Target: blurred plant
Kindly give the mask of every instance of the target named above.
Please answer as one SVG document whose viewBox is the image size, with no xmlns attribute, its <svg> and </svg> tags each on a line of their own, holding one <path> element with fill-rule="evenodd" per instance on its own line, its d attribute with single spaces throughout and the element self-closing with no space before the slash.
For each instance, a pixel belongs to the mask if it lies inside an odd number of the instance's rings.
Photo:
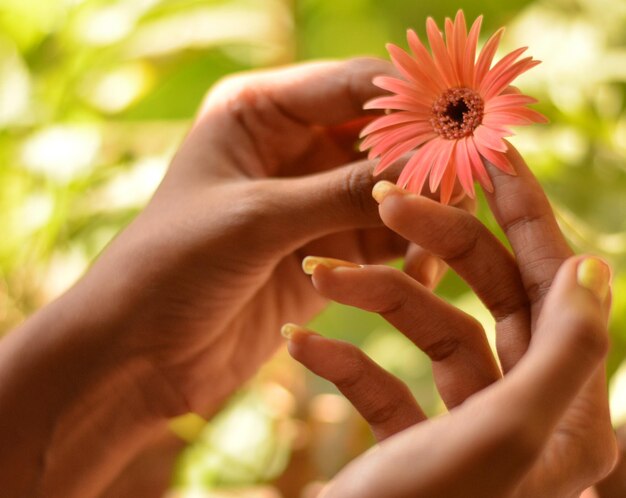
<svg viewBox="0 0 626 498">
<path fill-rule="evenodd" d="M 397 1 L 357 0 L 0 0 L 0 227 L 0 332 L 9 330 L 24 317 L 71 285 L 103 247 L 143 206 L 159 182 L 205 91 L 218 79 L 234 71 L 286 63 L 302 59 L 370 54 L 384 56 L 384 42 L 403 43 L 406 28 L 421 29 L 428 14 L 440 20 L 455 13 L 459 4 L 450 0 Z M 519 87 L 540 99 L 540 111 L 550 117 L 553 124 L 521 133 L 514 139 L 548 191 L 566 233 L 577 250 L 595 252 L 607 258 L 615 268 L 610 371 L 617 373 L 612 384 L 612 407 L 616 415 L 626 418 L 626 341 L 626 43 L 626 4 L 619 0 L 469 0 L 462 5 L 469 19 L 485 14 L 485 33 L 507 24 L 503 50 L 526 44 L 544 63 L 527 78 L 520 78 Z M 366 428 L 349 405 L 325 383 L 308 375 L 282 354 L 211 424 L 196 420 L 175 429 L 193 442 L 181 457 L 175 473 L 176 496 L 218 496 L 218 488 L 246 487 L 220 496 L 276 497 L 304 495 L 373 442 Z M 443 410 L 432 386 L 427 359 L 380 318 L 334 304 L 310 326 L 323 333 L 357 343 L 384 366 L 405 380 L 430 415 Z M 457 277 L 448 274 L 438 292 L 454 304 L 478 317 L 492 336 L 493 322 L 484 308 Z M 478 216 L 502 237 L 482 201 Z"/>
</svg>

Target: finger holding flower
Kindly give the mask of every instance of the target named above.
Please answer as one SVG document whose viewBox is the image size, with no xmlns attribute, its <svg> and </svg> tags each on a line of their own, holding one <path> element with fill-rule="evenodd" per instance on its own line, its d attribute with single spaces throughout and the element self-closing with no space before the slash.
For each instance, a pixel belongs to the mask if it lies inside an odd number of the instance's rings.
<svg viewBox="0 0 626 498">
<path fill-rule="evenodd" d="M 517 151 L 504 138 L 504 129 L 496 133 L 492 149 L 483 139 L 495 129 L 495 121 L 486 120 L 458 141 L 435 135 L 410 158 L 398 182 L 407 190 L 388 182 L 377 183 L 373 193 L 385 226 L 440 258 L 464 278 L 495 317 L 499 370 L 484 338 L 484 331 L 469 316 L 451 308 L 399 271 L 382 267 L 316 267 L 312 282 L 321 294 L 343 303 L 380 313 L 430 356 L 437 387 L 450 413 L 429 421 L 400 381 L 375 365 L 354 347 L 293 328 L 289 343 L 290 353 L 307 367 L 336 384 L 371 425 L 378 440 L 385 440 L 376 452 L 368 453 L 341 473 L 323 496 L 413 496 L 491 496 L 546 497 L 575 496 L 608 473 L 615 461 L 616 445 L 609 416 L 603 360 L 608 346 L 606 324 L 610 302 L 610 272 L 606 264 L 593 257 L 575 258 L 559 229 L 545 194 Z M 474 175 L 484 187 L 489 205 L 513 248 L 512 255 L 476 218 L 445 204 L 456 171 L 467 194 L 472 196 Z M 490 69 L 502 71 L 479 95 L 506 97 L 502 114 L 540 120 L 536 112 L 519 108 L 530 101 L 508 88 L 513 74 L 533 65 L 531 60 L 514 63 L 518 50 Z M 468 73 L 471 63 L 453 64 L 464 42 L 463 31 L 455 30 L 463 16 L 457 15 L 456 22 L 446 21 L 447 46 L 442 46 L 429 20 L 429 36 L 436 66 L 448 67 L 447 78 Z M 366 131 L 390 147 L 372 148 L 372 153 L 396 154 L 391 136 L 400 142 L 410 141 L 402 113 L 420 112 L 409 98 L 384 97 L 377 102 L 402 101 L 405 110 L 379 119 L 384 125 L 376 137 L 376 123 Z M 442 205 L 418 195 L 429 173 L 432 188 L 441 185 Z M 475 71 L 487 71 L 494 53 L 498 33 L 485 47 L 489 64 L 480 55 Z M 472 116 L 465 96 L 447 108 L 453 116 L 461 99 L 469 110 L 460 114 L 460 131 Z M 491 124 L 486 133 L 475 132 L 486 122 Z"/>
</svg>

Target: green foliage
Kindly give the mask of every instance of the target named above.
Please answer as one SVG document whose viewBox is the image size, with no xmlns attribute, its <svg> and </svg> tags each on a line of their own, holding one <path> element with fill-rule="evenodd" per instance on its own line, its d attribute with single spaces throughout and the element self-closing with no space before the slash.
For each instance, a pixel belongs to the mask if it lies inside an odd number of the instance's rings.
<svg viewBox="0 0 626 498">
<path fill-rule="evenodd" d="M 412 27 L 423 35 L 425 16 L 432 15 L 439 21 L 454 14 L 460 3 L 447 0 L 334 0 L 82 0 L 0 0 L 0 227 L 0 334 L 69 286 L 113 236 L 140 210 L 158 183 L 206 90 L 221 77 L 244 69 L 271 66 L 305 59 L 367 55 L 385 56 L 384 44 L 389 40 L 404 46 L 405 29 Z M 504 40 L 508 48 L 525 45 L 544 63 L 519 84 L 542 101 L 538 108 L 551 118 L 551 125 L 524 130 L 515 140 L 551 197 L 563 228 L 576 250 L 598 253 L 608 259 L 615 269 L 614 310 L 610 329 L 615 346 L 610 359 L 611 374 L 623 361 L 626 348 L 626 68 L 626 7 L 622 0 L 469 0 L 461 3 L 469 19 L 484 13 L 486 34 L 505 23 L 510 28 Z M 265 481 L 278 475 L 286 465 L 293 438 L 284 436 L 267 399 L 256 396 L 264 384 L 260 380 L 224 414 L 206 427 L 180 460 L 176 482 L 179 487 L 202 485 L 205 489 L 228 485 Z M 376 316 L 340 306 L 332 306 L 310 326 L 324 333 L 356 342 L 383 365 L 407 381 L 427 411 L 434 414 L 442 408 L 431 385 L 428 363 L 407 341 Z M 479 317 L 492 336 L 493 322 L 459 277 L 448 274 L 439 291 L 440 295 Z M 248 457 L 232 462 L 246 451 L 224 454 L 221 448 L 235 443 L 222 438 L 238 432 L 234 427 L 255 427 L 267 437 L 250 442 Z M 334 392 L 326 383 L 305 376 L 307 389 L 300 408 L 321 394 Z M 502 238 L 483 201 L 478 216 Z M 292 363 L 282 360 L 291 375 L 304 375 Z"/>
</svg>

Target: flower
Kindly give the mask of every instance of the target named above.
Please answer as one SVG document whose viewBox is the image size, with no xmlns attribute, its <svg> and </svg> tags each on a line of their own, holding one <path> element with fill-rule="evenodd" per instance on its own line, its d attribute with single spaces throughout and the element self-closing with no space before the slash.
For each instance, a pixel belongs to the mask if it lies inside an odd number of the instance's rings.
<svg viewBox="0 0 626 498">
<path fill-rule="evenodd" d="M 397 182 L 400 186 L 414 192 L 421 192 L 428 176 L 430 191 L 435 192 L 439 186 L 442 204 L 448 204 L 457 179 L 468 196 L 475 198 L 474 179 L 478 180 L 485 190 L 493 192 L 493 185 L 485 168 L 484 160 L 514 176 L 514 168 L 506 156 L 508 145 L 504 138 L 513 135 L 508 126 L 547 122 L 546 118 L 538 112 L 525 106 L 537 102 L 534 98 L 522 94 L 511 84 L 516 77 L 540 63 L 531 57 L 517 60 L 527 47 L 514 50 L 492 66 L 492 62 L 504 30 L 500 29 L 488 40 L 476 59 L 476 49 L 483 16 L 477 17 L 468 34 L 463 10 L 459 10 L 454 21 L 448 18 L 445 22 L 445 41 L 434 19 L 428 18 L 426 25 L 432 56 L 413 30 L 409 30 L 407 37 L 412 55 L 393 44 L 386 45 L 392 60 L 402 77 L 379 76 L 374 79 L 375 85 L 394 94 L 377 98 L 365 104 L 364 109 L 388 109 L 396 111 L 375 120 L 363 129 L 361 150 L 369 149 L 369 159 L 381 157 L 374 174 L 379 174 L 402 156 L 415 150 L 405 166 Z"/>
</svg>

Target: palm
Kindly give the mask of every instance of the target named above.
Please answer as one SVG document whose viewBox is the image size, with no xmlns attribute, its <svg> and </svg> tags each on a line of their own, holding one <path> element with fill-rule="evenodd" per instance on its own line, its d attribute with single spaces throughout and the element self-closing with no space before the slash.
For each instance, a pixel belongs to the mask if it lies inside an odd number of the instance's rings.
<svg viewBox="0 0 626 498">
<path fill-rule="evenodd" d="M 245 107 L 252 117 L 232 120 L 232 114 L 213 116 L 235 137 L 244 136 L 235 154 L 217 149 L 211 164 L 220 164 L 220 171 L 212 170 L 209 164 L 190 163 L 189 156 L 199 145 L 212 142 L 211 129 L 201 123 L 190 133 L 151 204 L 135 223 L 139 228 L 128 232 L 155 232 L 161 242 L 158 251 L 160 262 L 154 272 L 137 278 L 151 283 L 150 306 L 156 308 L 148 334 L 160 336 L 159 347 L 150 351 L 153 361 L 172 385 L 180 386 L 181 394 L 193 409 L 204 412 L 206 399 L 211 399 L 211 409 L 251 375 L 277 348 L 280 342 L 280 326 L 287 321 L 307 322 L 324 307 L 326 300 L 317 295 L 301 269 L 301 259 L 308 254 L 339 257 L 369 263 L 397 257 L 405 247 L 390 230 L 377 227 L 375 203 L 371 199 L 369 218 L 362 229 L 330 227 L 312 234 L 302 233 L 294 236 L 277 223 L 272 235 L 257 230 L 272 223 L 258 218 L 259 205 L 267 202 L 245 202 L 276 181 L 289 182 L 291 177 L 329 170 L 356 159 L 353 147 L 360 124 L 332 127 L 308 126 L 283 114 L 272 121 L 265 120 L 257 127 L 244 122 L 258 123 L 256 109 Z M 207 394 L 207 383 L 219 371 L 219 393 Z M 174 207 L 169 200 L 173 198 L 180 200 Z M 181 243 L 181 232 L 188 237 Z M 164 248 L 163 240 L 171 241 Z"/>
</svg>

